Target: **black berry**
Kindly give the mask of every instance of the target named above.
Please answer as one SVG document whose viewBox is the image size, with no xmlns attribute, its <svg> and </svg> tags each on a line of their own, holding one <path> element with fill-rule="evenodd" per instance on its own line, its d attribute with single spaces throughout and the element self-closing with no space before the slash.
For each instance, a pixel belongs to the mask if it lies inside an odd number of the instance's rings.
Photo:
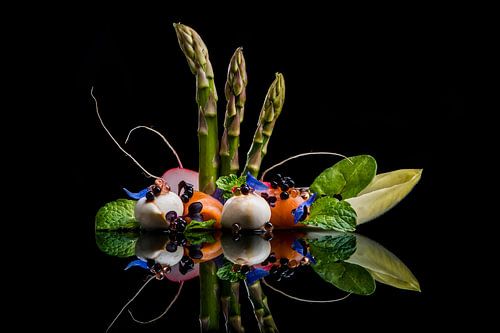
<svg viewBox="0 0 500 333">
<path fill-rule="evenodd" d="M 189 197 L 186 193 L 183 193 L 180 197 L 182 201 L 182 202 L 186 203 L 188 202 L 190 198 Z"/>
<path fill-rule="evenodd" d="M 146 194 L 146 200 L 149 201 L 153 201 L 155 198 L 155 196 L 152 191 L 148 191 Z"/>
<path fill-rule="evenodd" d="M 289 193 L 284 191 L 280 193 L 280 198 L 283 200 L 287 200 L 289 197 Z"/>
<path fill-rule="evenodd" d="M 161 188 L 158 186 L 154 186 L 152 189 L 153 194 L 157 195 L 161 193 Z"/>
<path fill-rule="evenodd" d="M 166 213 L 166 220 L 171 223 L 177 218 L 177 213 L 174 211 L 170 211 Z"/>
<path fill-rule="evenodd" d="M 173 242 L 169 242 L 166 247 L 166 250 L 169 252 L 173 252 L 177 251 L 178 245 Z"/>
<path fill-rule="evenodd" d="M 189 215 L 194 214 L 200 213 L 201 212 L 203 208 L 203 204 L 200 202 L 194 202 L 190 204 L 188 208 Z"/>
<path fill-rule="evenodd" d="M 240 190 L 242 194 L 246 195 L 249 194 L 250 191 L 250 187 L 246 184 L 244 184 L 240 186 Z"/>
<path fill-rule="evenodd" d="M 277 189 L 278 187 L 278 182 L 276 181 L 271 181 L 271 186 L 273 189 Z"/>
</svg>

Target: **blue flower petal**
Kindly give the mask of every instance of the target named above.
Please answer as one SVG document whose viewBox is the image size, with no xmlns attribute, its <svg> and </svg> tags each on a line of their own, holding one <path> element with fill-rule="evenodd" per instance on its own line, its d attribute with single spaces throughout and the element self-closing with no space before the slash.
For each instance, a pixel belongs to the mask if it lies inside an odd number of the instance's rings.
<svg viewBox="0 0 500 333">
<path fill-rule="evenodd" d="M 146 261 L 140 260 L 138 259 L 131 262 L 126 266 L 125 270 L 127 270 L 132 267 L 139 267 L 144 269 L 149 270 L 149 268 Z"/>
<path fill-rule="evenodd" d="M 304 207 L 310 207 L 314 201 L 316 197 L 316 193 L 313 193 L 309 198 L 308 200 L 302 203 L 295 209 L 294 216 L 294 224 L 297 224 L 304 213 Z"/>
<path fill-rule="evenodd" d="M 296 239 L 293 243 L 292 245 L 292 249 L 294 250 L 303 256 L 304 256 L 304 248 L 301 242 L 300 241 Z"/>
<path fill-rule="evenodd" d="M 246 181 L 247 185 L 258 191 L 266 191 L 270 188 L 268 186 L 261 182 L 257 179 L 249 172 L 247 172 Z"/>
<path fill-rule="evenodd" d="M 309 259 L 312 264 L 316 264 L 317 262 L 313 256 L 309 253 L 307 253 L 306 255 L 307 259 L 308 257 Z"/>
<path fill-rule="evenodd" d="M 269 275 L 270 274 L 269 271 L 259 268 L 257 268 L 252 270 L 248 273 L 246 275 L 247 284 L 250 285 L 251 285 L 257 281 Z"/>
<path fill-rule="evenodd" d="M 123 189 L 130 198 L 138 200 L 145 196 L 148 191 L 149 191 L 149 187 L 144 189 L 139 192 L 135 193 L 131 192 L 125 188 L 123 188 Z"/>
</svg>

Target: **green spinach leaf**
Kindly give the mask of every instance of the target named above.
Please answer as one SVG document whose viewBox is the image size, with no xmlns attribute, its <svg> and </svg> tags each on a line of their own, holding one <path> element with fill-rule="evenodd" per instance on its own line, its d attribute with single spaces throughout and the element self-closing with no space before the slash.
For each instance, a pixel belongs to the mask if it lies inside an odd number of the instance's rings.
<svg viewBox="0 0 500 333">
<path fill-rule="evenodd" d="M 302 222 L 304 224 L 328 230 L 347 231 L 354 231 L 356 226 L 356 213 L 347 201 L 340 201 L 334 198 L 328 197 L 321 197 L 315 201 L 311 207 L 309 218 Z"/>
<path fill-rule="evenodd" d="M 242 185 L 246 182 L 246 176 L 243 176 L 239 177 L 234 174 L 231 174 L 227 176 L 223 176 L 219 177 L 216 181 L 216 184 L 219 189 L 223 190 L 223 196 L 226 200 L 227 199 L 231 197 L 233 193 L 232 192 L 233 187 L 238 187 Z"/>
<path fill-rule="evenodd" d="M 109 230 L 130 229 L 134 229 L 140 227 L 134 216 L 134 210 L 136 202 L 137 201 L 125 199 L 118 199 L 118 200 L 110 202 L 101 207 L 96 214 L 95 223 L 96 230 Z"/>
<path fill-rule="evenodd" d="M 366 187 L 372 180 L 376 174 L 377 166 L 375 159 L 369 155 L 357 155 L 340 161 L 331 167 L 323 171 L 314 181 L 309 189 L 319 195 L 329 195 L 327 196 L 341 195 L 343 199 L 354 197 Z"/>
</svg>

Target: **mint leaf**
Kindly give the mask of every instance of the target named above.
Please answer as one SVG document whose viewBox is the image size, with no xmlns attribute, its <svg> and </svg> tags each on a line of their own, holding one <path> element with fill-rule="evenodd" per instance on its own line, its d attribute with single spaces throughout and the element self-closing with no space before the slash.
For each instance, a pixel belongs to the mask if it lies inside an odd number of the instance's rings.
<svg viewBox="0 0 500 333">
<path fill-rule="evenodd" d="M 361 295 L 369 295 L 373 293 L 376 287 L 374 279 L 366 269 L 358 265 L 342 262 L 334 262 L 327 256 L 322 256 L 313 253 L 317 261 L 316 265 L 312 265 L 313 268 L 320 277 L 342 290 L 348 292 Z"/>
<path fill-rule="evenodd" d="M 97 231 L 95 237 L 96 235 L 96 243 L 99 249 L 103 252 L 111 256 L 124 257 L 129 257 L 134 256 L 135 252 L 135 245 L 138 238 L 137 233 L 131 232 L 105 231 Z"/>
<path fill-rule="evenodd" d="M 95 222 L 96 230 L 108 230 L 131 229 L 137 228 L 139 225 L 134 216 L 134 210 L 136 202 L 137 201 L 125 199 L 120 199 L 108 203 L 99 209 L 96 215 Z"/>
<path fill-rule="evenodd" d="M 229 199 L 232 195 L 232 190 L 234 186 L 238 187 L 242 185 L 246 182 L 246 176 L 243 176 L 239 177 L 234 174 L 231 174 L 227 176 L 223 176 L 219 177 L 216 181 L 216 184 L 219 189 L 223 190 L 223 195 L 224 199 Z"/>
<path fill-rule="evenodd" d="M 231 282 L 237 282 L 245 279 L 245 275 L 243 273 L 239 272 L 233 272 L 232 269 L 233 264 L 231 263 L 227 263 L 217 270 L 217 275 L 219 279 Z"/>
<path fill-rule="evenodd" d="M 318 255 L 321 257 L 329 257 L 331 261 L 340 261 L 347 260 L 356 250 L 356 236 L 352 234 L 343 233 L 333 236 L 326 236 L 321 238 L 317 240 L 311 240 L 309 243 L 311 252 L 313 256 Z"/>
<path fill-rule="evenodd" d="M 356 213 L 347 201 L 340 201 L 334 198 L 328 197 L 323 197 L 316 200 L 311 207 L 309 218 L 302 222 L 304 224 L 328 230 L 335 230 L 344 232 L 347 231 L 354 231 L 356 226 Z"/>
<path fill-rule="evenodd" d="M 359 155 L 357 156 L 349 157 L 349 160 L 345 159 L 340 161 L 331 167 L 323 171 L 314 181 L 310 187 L 311 192 L 315 192 L 319 195 L 327 195 L 332 196 L 340 194 L 343 199 L 354 197 L 366 187 L 372 180 L 376 174 L 377 166 L 375 159 L 369 155 Z"/>
<path fill-rule="evenodd" d="M 193 232 L 185 233 L 186 238 L 190 244 L 191 245 L 199 245 L 203 243 L 213 243 L 215 242 L 215 238 L 213 236 L 211 232 Z"/>
<path fill-rule="evenodd" d="M 193 231 L 200 230 L 213 229 L 214 225 L 216 221 L 215 219 L 211 219 L 206 221 L 201 221 L 193 220 L 187 225 L 185 230 L 184 233 L 188 233 Z"/>
</svg>

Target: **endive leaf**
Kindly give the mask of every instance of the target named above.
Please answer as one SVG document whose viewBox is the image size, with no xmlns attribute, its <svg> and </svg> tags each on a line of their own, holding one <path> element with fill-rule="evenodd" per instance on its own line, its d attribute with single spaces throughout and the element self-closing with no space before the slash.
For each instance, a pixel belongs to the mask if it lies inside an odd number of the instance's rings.
<svg viewBox="0 0 500 333">
<path fill-rule="evenodd" d="M 357 196 L 346 200 L 356 212 L 357 216 L 357 224 L 361 224 L 372 220 L 381 215 L 393 207 L 403 199 L 413 188 L 417 184 L 421 177 L 422 169 L 402 169 L 382 174 L 376 175 L 371 183 Z"/>
<path fill-rule="evenodd" d="M 363 267 L 368 270 L 376 281 L 401 289 L 420 291 L 420 286 L 418 281 L 408 268 L 399 258 L 379 244 L 374 241 L 360 235 L 356 234 L 356 251 L 346 261 Z"/>
</svg>

